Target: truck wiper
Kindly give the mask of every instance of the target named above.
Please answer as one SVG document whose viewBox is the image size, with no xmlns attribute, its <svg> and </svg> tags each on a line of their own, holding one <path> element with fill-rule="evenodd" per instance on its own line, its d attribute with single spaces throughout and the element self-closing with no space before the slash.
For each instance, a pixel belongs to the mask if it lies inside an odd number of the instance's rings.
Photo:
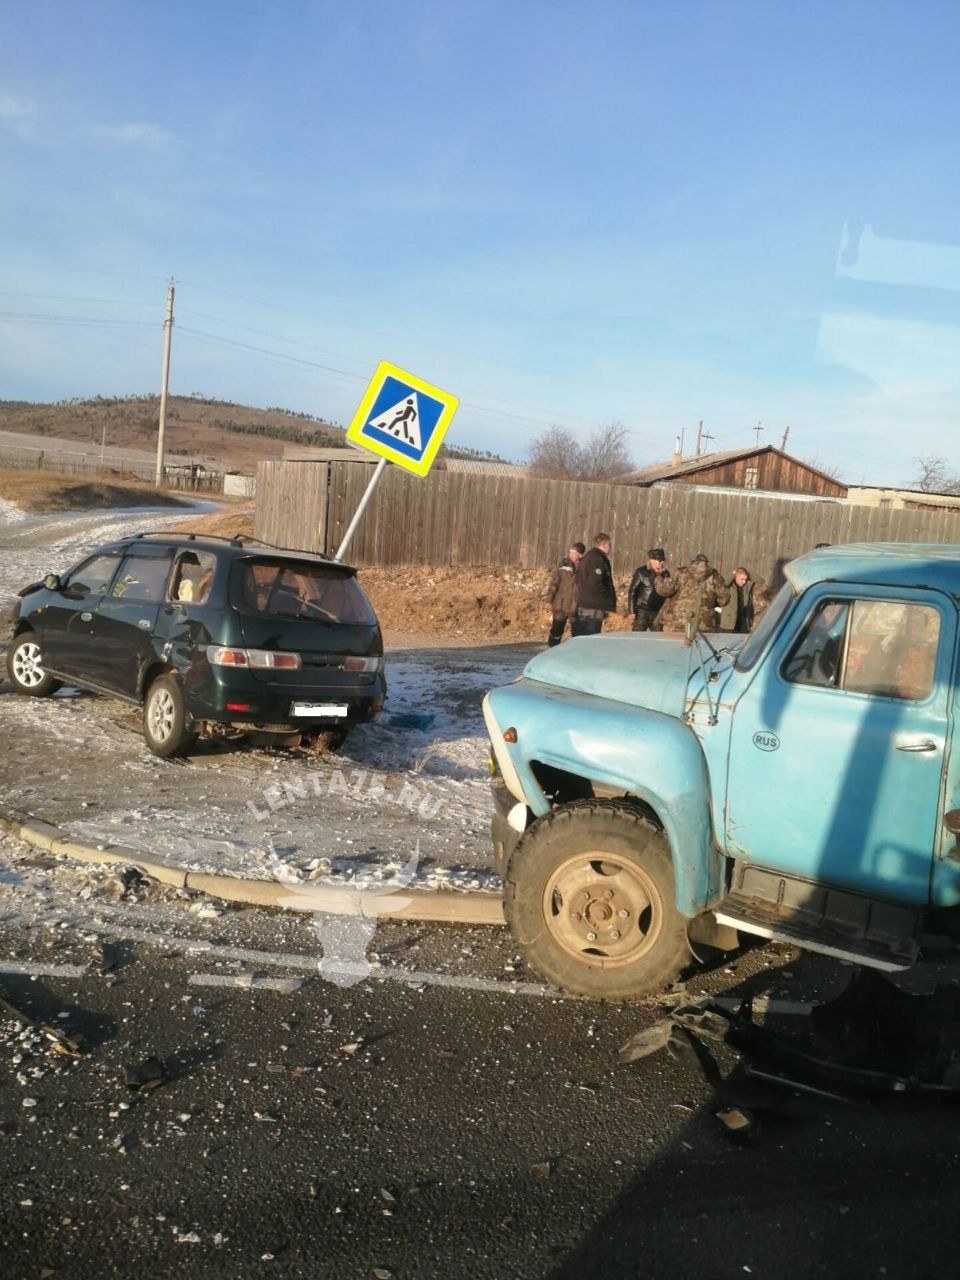
<svg viewBox="0 0 960 1280">
<path fill-rule="evenodd" d="M 724 651 L 716 649 L 705 634 L 691 622 L 688 626 L 686 643 L 696 655 L 703 680 L 703 690 L 708 706 L 708 724 L 712 726 L 718 723 L 717 709 L 718 705 L 713 703 L 710 693 L 710 677 L 706 669 L 704 656 L 699 643 L 702 638 L 714 659 L 719 659 Z M 693 698 L 685 709 L 684 718 L 689 718 L 697 699 Z M 692 663 L 688 662 L 687 683 L 688 689 L 692 670 Z"/>
</svg>

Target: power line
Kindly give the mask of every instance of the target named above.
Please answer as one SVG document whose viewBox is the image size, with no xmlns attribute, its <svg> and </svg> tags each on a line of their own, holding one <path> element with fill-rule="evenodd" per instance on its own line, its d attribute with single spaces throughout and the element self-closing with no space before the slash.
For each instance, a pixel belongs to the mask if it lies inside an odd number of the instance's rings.
<svg viewBox="0 0 960 1280">
<path fill-rule="evenodd" d="M 265 337 L 307 350 L 316 352 L 361 365 L 365 369 L 369 369 L 370 361 L 296 340 L 271 332 L 245 325 L 188 307 L 181 307 L 179 312 L 196 316 L 246 332 Z M 536 409 L 520 403 L 473 390 L 466 390 L 467 395 L 522 412 L 518 416 L 523 420 L 538 421 L 533 415 L 539 415 L 543 427 L 554 425 L 559 420 L 565 419 L 574 426 L 592 428 L 590 424 L 571 415 L 545 410 Z"/>
<path fill-rule="evenodd" d="M 118 320 L 102 317 L 78 316 L 62 316 L 46 313 L 0 312 L 0 320 L 14 320 L 25 323 L 73 324 L 83 326 L 116 326 L 126 328 L 155 328 L 155 323 L 150 321 Z"/>
<path fill-rule="evenodd" d="M 25 298 L 64 301 L 107 304 L 112 305 L 124 305 L 160 307 L 156 300 L 147 301 L 145 300 L 113 299 L 68 295 L 61 295 L 42 293 L 30 293 L 14 291 L 0 291 L 0 297 Z"/>
<path fill-rule="evenodd" d="M 229 350 L 258 354 L 261 358 L 285 364 L 317 369 L 333 377 L 363 384 L 367 384 L 368 376 L 341 369 L 287 353 L 275 351 L 252 344 L 184 326 L 178 326 L 178 332 L 191 338 Z M 509 419 L 525 427 L 540 430 L 547 424 L 543 421 L 505 410 L 497 410 L 463 400 L 461 406 L 470 413 L 486 415 L 500 421 Z"/>
</svg>

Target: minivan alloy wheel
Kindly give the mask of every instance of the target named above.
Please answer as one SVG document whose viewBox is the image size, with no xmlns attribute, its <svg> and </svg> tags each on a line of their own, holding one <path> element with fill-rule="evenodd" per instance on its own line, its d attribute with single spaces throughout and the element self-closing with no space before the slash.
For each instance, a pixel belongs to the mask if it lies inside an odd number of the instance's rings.
<svg viewBox="0 0 960 1280">
<path fill-rule="evenodd" d="M 148 713 L 152 735 L 160 744 L 169 740 L 174 728 L 176 710 L 173 699 L 169 691 L 163 687 L 152 692 Z"/>
<path fill-rule="evenodd" d="M 13 668 L 17 679 L 24 687 L 33 688 L 41 683 L 45 675 L 43 668 L 41 651 L 38 645 L 32 642 L 28 642 L 18 646 L 13 658 Z"/>
</svg>

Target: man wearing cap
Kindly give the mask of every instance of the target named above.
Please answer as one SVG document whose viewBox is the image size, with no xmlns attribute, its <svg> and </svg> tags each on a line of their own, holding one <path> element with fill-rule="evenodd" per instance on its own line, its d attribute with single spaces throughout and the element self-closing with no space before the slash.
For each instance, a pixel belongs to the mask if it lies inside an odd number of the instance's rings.
<svg viewBox="0 0 960 1280">
<path fill-rule="evenodd" d="M 585 551 L 585 544 L 581 542 L 573 542 L 570 547 L 568 554 L 554 571 L 542 598 L 552 610 L 552 622 L 547 641 L 548 646 L 553 647 L 560 644 L 568 621 L 572 622 L 576 607 L 576 577 L 578 564 Z"/>
<path fill-rule="evenodd" d="M 633 574 L 628 594 L 628 615 L 632 620 L 633 631 L 662 630 L 656 616 L 665 600 L 657 590 L 657 579 L 669 580 L 670 575 L 665 566 L 666 556 L 663 548 L 655 548 L 648 551 L 647 563 L 638 567 Z"/>
<path fill-rule="evenodd" d="M 715 631 L 719 628 L 719 609 L 730 600 L 730 591 L 720 574 L 711 567 L 706 556 L 700 552 L 688 566 L 681 567 L 673 578 L 657 581 L 657 593 L 666 599 L 657 619 L 665 633 L 687 634 L 691 623 L 694 630 Z"/>
</svg>

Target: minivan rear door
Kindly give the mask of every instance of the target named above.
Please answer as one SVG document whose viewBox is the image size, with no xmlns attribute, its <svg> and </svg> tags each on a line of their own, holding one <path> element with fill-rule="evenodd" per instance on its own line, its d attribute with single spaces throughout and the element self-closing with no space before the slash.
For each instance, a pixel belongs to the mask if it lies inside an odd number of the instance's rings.
<svg viewBox="0 0 960 1280">
<path fill-rule="evenodd" d="M 282 689 L 324 691 L 330 695 L 375 683 L 376 675 L 348 670 L 344 664 L 349 657 L 381 657 L 382 639 L 376 617 L 350 566 L 258 556 L 236 560 L 232 566 L 231 599 L 238 616 L 245 648 L 298 653 L 302 666 L 297 670 L 252 668 L 254 674 L 279 693 Z"/>
</svg>

